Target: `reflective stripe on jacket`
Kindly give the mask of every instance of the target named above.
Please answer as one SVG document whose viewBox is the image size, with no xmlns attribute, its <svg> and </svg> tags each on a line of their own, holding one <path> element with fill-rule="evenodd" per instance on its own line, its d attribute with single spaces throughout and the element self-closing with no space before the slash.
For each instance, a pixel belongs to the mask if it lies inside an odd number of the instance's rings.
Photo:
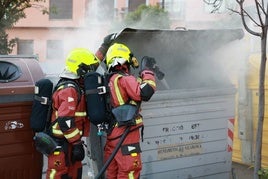
<svg viewBox="0 0 268 179">
<path fill-rule="evenodd" d="M 130 104 L 137 105 L 140 101 L 141 103 L 141 90 L 140 85 L 143 83 L 147 83 L 155 89 L 155 79 L 153 75 L 147 74 L 143 75 L 142 78 L 138 79 L 134 76 L 126 74 L 127 75 L 118 74 L 114 74 L 110 79 L 109 84 L 111 95 L 111 101 L 112 105 L 114 108 L 127 103 Z M 136 120 L 136 125 L 143 125 L 142 117 L 138 114 Z"/>
<path fill-rule="evenodd" d="M 53 111 L 51 121 L 54 124 L 52 128 L 52 134 L 56 137 L 61 138 L 65 137 L 70 143 L 74 142 L 78 140 L 83 136 L 88 136 L 89 134 L 89 125 L 90 125 L 86 112 L 86 107 L 85 98 L 84 94 L 78 94 L 77 90 L 75 88 L 71 87 L 66 87 L 68 88 L 60 88 L 56 91 L 54 93 L 52 97 L 53 103 Z M 63 132 L 60 128 L 60 127 L 57 121 L 55 121 L 58 117 L 62 118 L 66 117 L 71 118 L 75 119 L 74 120 L 75 125 L 71 127 L 68 131 Z"/>
<path fill-rule="evenodd" d="M 141 90 L 140 85 L 143 83 L 147 83 L 155 89 L 156 88 L 154 75 L 148 74 L 144 74 L 140 80 L 140 81 L 134 76 L 126 74 L 125 75 L 119 74 L 115 74 L 110 78 L 109 85 L 110 89 L 112 98 L 111 97 L 112 106 L 115 107 L 119 106 L 131 101 L 140 102 L 141 100 Z"/>
</svg>

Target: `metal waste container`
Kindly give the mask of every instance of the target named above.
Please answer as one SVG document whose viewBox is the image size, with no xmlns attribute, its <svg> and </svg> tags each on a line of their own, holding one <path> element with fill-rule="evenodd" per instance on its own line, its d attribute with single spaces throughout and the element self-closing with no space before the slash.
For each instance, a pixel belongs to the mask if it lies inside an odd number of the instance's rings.
<svg viewBox="0 0 268 179">
<path fill-rule="evenodd" d="M 1 179 L 41 179 L 42 175 L 43 158 L 41 154 L 35 150 L 33 139 L 34 133 L 30 127 L 30 118 L 34 93 L 34 86 L 35 82 L 44 76 L 42 70 L 34 56 L 29 57 L 23 56 L 11 56 L 0 56 L 0 130 L 0 173 Z"/>
<path fill-rule="evenodd" d="M 172 178 L 187 179 L 191 178 L 206 179 L 225 179 L 229 178 L 231 174 L 233 131 L 235 112 L 235 95 L 236 91 L 235 87 L 231 82 L 231 76 L 224 67 L 227 63 L 235 60 L 235 55 L 234 51 L 231 47 L 231 42 L 238 41 L 245 35 L 241 29 L 235 29 L 179 30 L 158 30 L 134 29 L 126 28 L 117 37 L 116 42 L 123 43 L 127 45 L 140 62 L 143 56 L 151 56 L 155 58 L 159 67 L 165 74 L 164 79 L 156 79 L 157 89 L 150 101 L 142 103 L 142 112 L 144 125 L 143 142 L 141 142 L 142 154 L 141 152 L 143 166 L 140 179 L 155 179 Z M 105 139 L 105 135 L 101 138 L 94 134 L 94 130 L 91 130 L 91 135 L 88 142 L 90 162 L 93 161 L 91 165 L 96 175 L 103 164 L 100 160 L 101 153 L 100 152 L 103 148 L 102 143 Z M 222 57 L 215 54 L 220 51 L 222 55 L 229 53 L 231 58 Z M 138 74 L 139 69 L 131 71 Z"/>
</svg>

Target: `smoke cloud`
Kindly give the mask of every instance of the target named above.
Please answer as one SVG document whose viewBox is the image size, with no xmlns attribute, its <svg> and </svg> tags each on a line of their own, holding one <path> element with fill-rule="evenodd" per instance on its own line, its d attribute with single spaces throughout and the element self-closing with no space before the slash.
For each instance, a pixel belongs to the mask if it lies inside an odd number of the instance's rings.
<svg viewBox="0 0 268 179">
<path fill-rule="evenodd" d="M 245 42 L 237 38 L 229 39 L 229 43 L 225 40 L 232 37 L 227 33 L 215 35 L 214 31 L 201 31 L 187 31 L 173 32 L 168 30 L 164 32 L 158 30 L 151 34 L 143 34 L 139 32 L 135 32 L 122 34 L 118 37 L 118 41 L 127 44 L 139 61 L 145 56 L 151 56 L 155 58 L 160 68 L 165 74 L 165 79 L 171 89 L 204 87 L 208 86 L 215 87 L 228 84 L 234 80 L 243 69 L 245 65 L 245 60 L 247 57 Z M 88 4 L 86 20 L 80 22 L 83 27 L 76 31 L 74 35 L 64 34 L 64 55 L 66 56 L 69 50 L 75 47 L 84 47 L 89 49 L 94 52 L 97 50 L 103 39 L 103 37 L 109 33 L 118 32 L 127 25 L 121 24 L 112 20 L 114 18 L 107 18 L 113 16 L 113 9 L 100 6 L 97 0 L 93 0 Z M 49 73 L 59 74 L 59 68 L 63 69 L 64 65 L 64 59 L 52 63 L 50 66 L 46 66 L 46 71 L 50 71 Z M 137 24 L 133 24 L 131 27 L 143 27 L 142 20 Z M 159 29 L 159 23 L 152 29 Z M 159 89 L 165 89 L 160 82 Z M 138 74 L 139 69 L 132 72 Z M 230 28 L 227 23 L 226 28 Z M 225 29 L 225 27 L 220 28 Z"/>
</svg>

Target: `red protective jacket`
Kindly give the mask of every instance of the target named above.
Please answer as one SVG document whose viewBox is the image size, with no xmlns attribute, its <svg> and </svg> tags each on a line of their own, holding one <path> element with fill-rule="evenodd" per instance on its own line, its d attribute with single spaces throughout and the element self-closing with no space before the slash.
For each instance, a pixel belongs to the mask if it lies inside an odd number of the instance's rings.
<svg viewBox="0 0 268 179">
<path fill-rule="evenodd" d="M 139 114 L 136 119 L 136 126 L 131 126 L 130 131 L 124 141 L 121 147 L 128 148 L 134 148 L 138 150 L 129 151 L 131 154 L 127 154 L 119 150 L 111 162 L 106 171 L 106 175 L 107 179 L 126 178 L 131 178 L 135 179 L 139 178 L 142 167 L 141 163 L 141 156 L 139 150 L 140 134 L 138 128 L 143 125 L 142 118 Z M 150 85 L 154 91 L 156 88 L 155 82 L 155 78 L 153 72 L 149 71 L 143 71 L 141 75 L 141 79 L 137 80 L 137 78 L 131 75 L 125 74 L 115 74 L 110 78 L 109 85 L 111 92 L 112 97 L 111 100 L 113 107 L 117 107 L 126 103 L 136 104 L 142 101 L 142 94 L 141 85 L 145 83 Z M 105 162 L 109 158 L 116 147 L 122 135 L 127 128 L 124 126 L 118 127 L 116 124 L 112 131 L 107 137 L 107 141 L 105 147 L 105 152 L 104 156 Z"/>
<path fill-rule="evenodd" d="M 116 106 L 122 105 L 131 100 L 138 102 L 141 102 L 141 89 L 140 85 L 143 83 L 148 83 L 154 90 L 156 89 L 155 78 L 152 72 L 148 70 L 144 70 L 141 75 L 141 78 L 139 79 L 132 75 L 127 74 L 119 75 L 121 74 L 116 74 L 111 77 L 109 85 L 111 92 L 112 98 L 111 102 L 113 107 L 118 107 Z"/>
<path fill-rule="evenodd" d="M 66 87 L 68 88 L 59 87 L 52 97 L 53 101 L 53 111 L 51 121 L 52 119 L 52 123 L 59 118 L 72 118 L 74 119 L 74 123 L 70 122 L 70 124 L 67 123 L 68 127 L 71 127 L 66 131 L 62 129 L 61 129 L 57 121 L 52 128 L 52 134 L 57 137 L 59 138 L 63 138 L 65 137 L 69 143 L 72 143 L 76 141 L 81 139 L 82 136 L 88 136 L 89 134 L 89 129 L 90 125 L 89 120 L 86 114 L 85 98 L 84 94 L 80 93 L 73 87 Z"/>
</svg>

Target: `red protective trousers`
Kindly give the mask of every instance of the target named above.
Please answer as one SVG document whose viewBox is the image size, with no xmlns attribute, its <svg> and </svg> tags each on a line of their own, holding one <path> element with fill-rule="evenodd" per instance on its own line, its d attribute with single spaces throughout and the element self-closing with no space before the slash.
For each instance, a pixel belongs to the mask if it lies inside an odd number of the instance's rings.
<svg viewBox="0 0 268 179">
<path fill-rule="evenodd" d="M 133 153 L 128 155 L 124 155 L 121 150 L 120 148 L 112 161 L 108 167 L 106 171 L 106 175 L 107 179 L 137 179 L 139 178 L 142 167 L 141 161 L 141 157 L 140 153 Z M 104 158 L 105 162 L 106 162 L 116 147 L 116 146 L 121 138 L 113 139 L 123 134 L 126 129 L 126 127 L 115 127 L 110 135 L 107 136 L 107 141 L 106 141 Z M 134 126 L 129 130 L 131 131 L 127 136 L 122 145 L 139 143 L 140 141 L 140 132 L 139 128 L 136 127 L 138 126 Z"/>
<path fill-rule="evenodd" d="M 86 115 L 86 109 L 85 96 L 81 95 L 79 101 L 79 94 L 74 87 L 69 87 L 65 88 L 61 88 L 53 93 L 53 111 L 52 115 L 51 120 L 53 124 L 51 128 L 52 136 L 56 138 L 58 143 L 61 148 L 57 150 L 52 154 L 48 156 L 48 166 L 46 178 L 49 179 L 82 179 L 82 162 L 78 161 L 72 162 L 71 159 L 72 148 L 74 143 L 81 140 L 82 137 L 87 137 L 89 134 L 89 129 L 90 125 L 88 117 Z M 59 118 L 64 119 L 68 119 L 63 127 L 63 129 L 59 124 Z"/>
<path fill-rule="evenodd" d="M 82 163 L 81 161 L 77 161 L 73 163 L 72 163 L 70 158 L 71 154 L 71 150 L 72 146 L 71 144 L 68 144 L 68 153 L 64 152 L 65 151 L 59 150 L 55 151 L 52 155 L 49 155 L 48 160 L 48 167 L 47 172 L 46 179 L 71 179 L 81 179 L 82 177 Z M 67 154 L 68 156 L 65 155 Z"/>
</svg>

